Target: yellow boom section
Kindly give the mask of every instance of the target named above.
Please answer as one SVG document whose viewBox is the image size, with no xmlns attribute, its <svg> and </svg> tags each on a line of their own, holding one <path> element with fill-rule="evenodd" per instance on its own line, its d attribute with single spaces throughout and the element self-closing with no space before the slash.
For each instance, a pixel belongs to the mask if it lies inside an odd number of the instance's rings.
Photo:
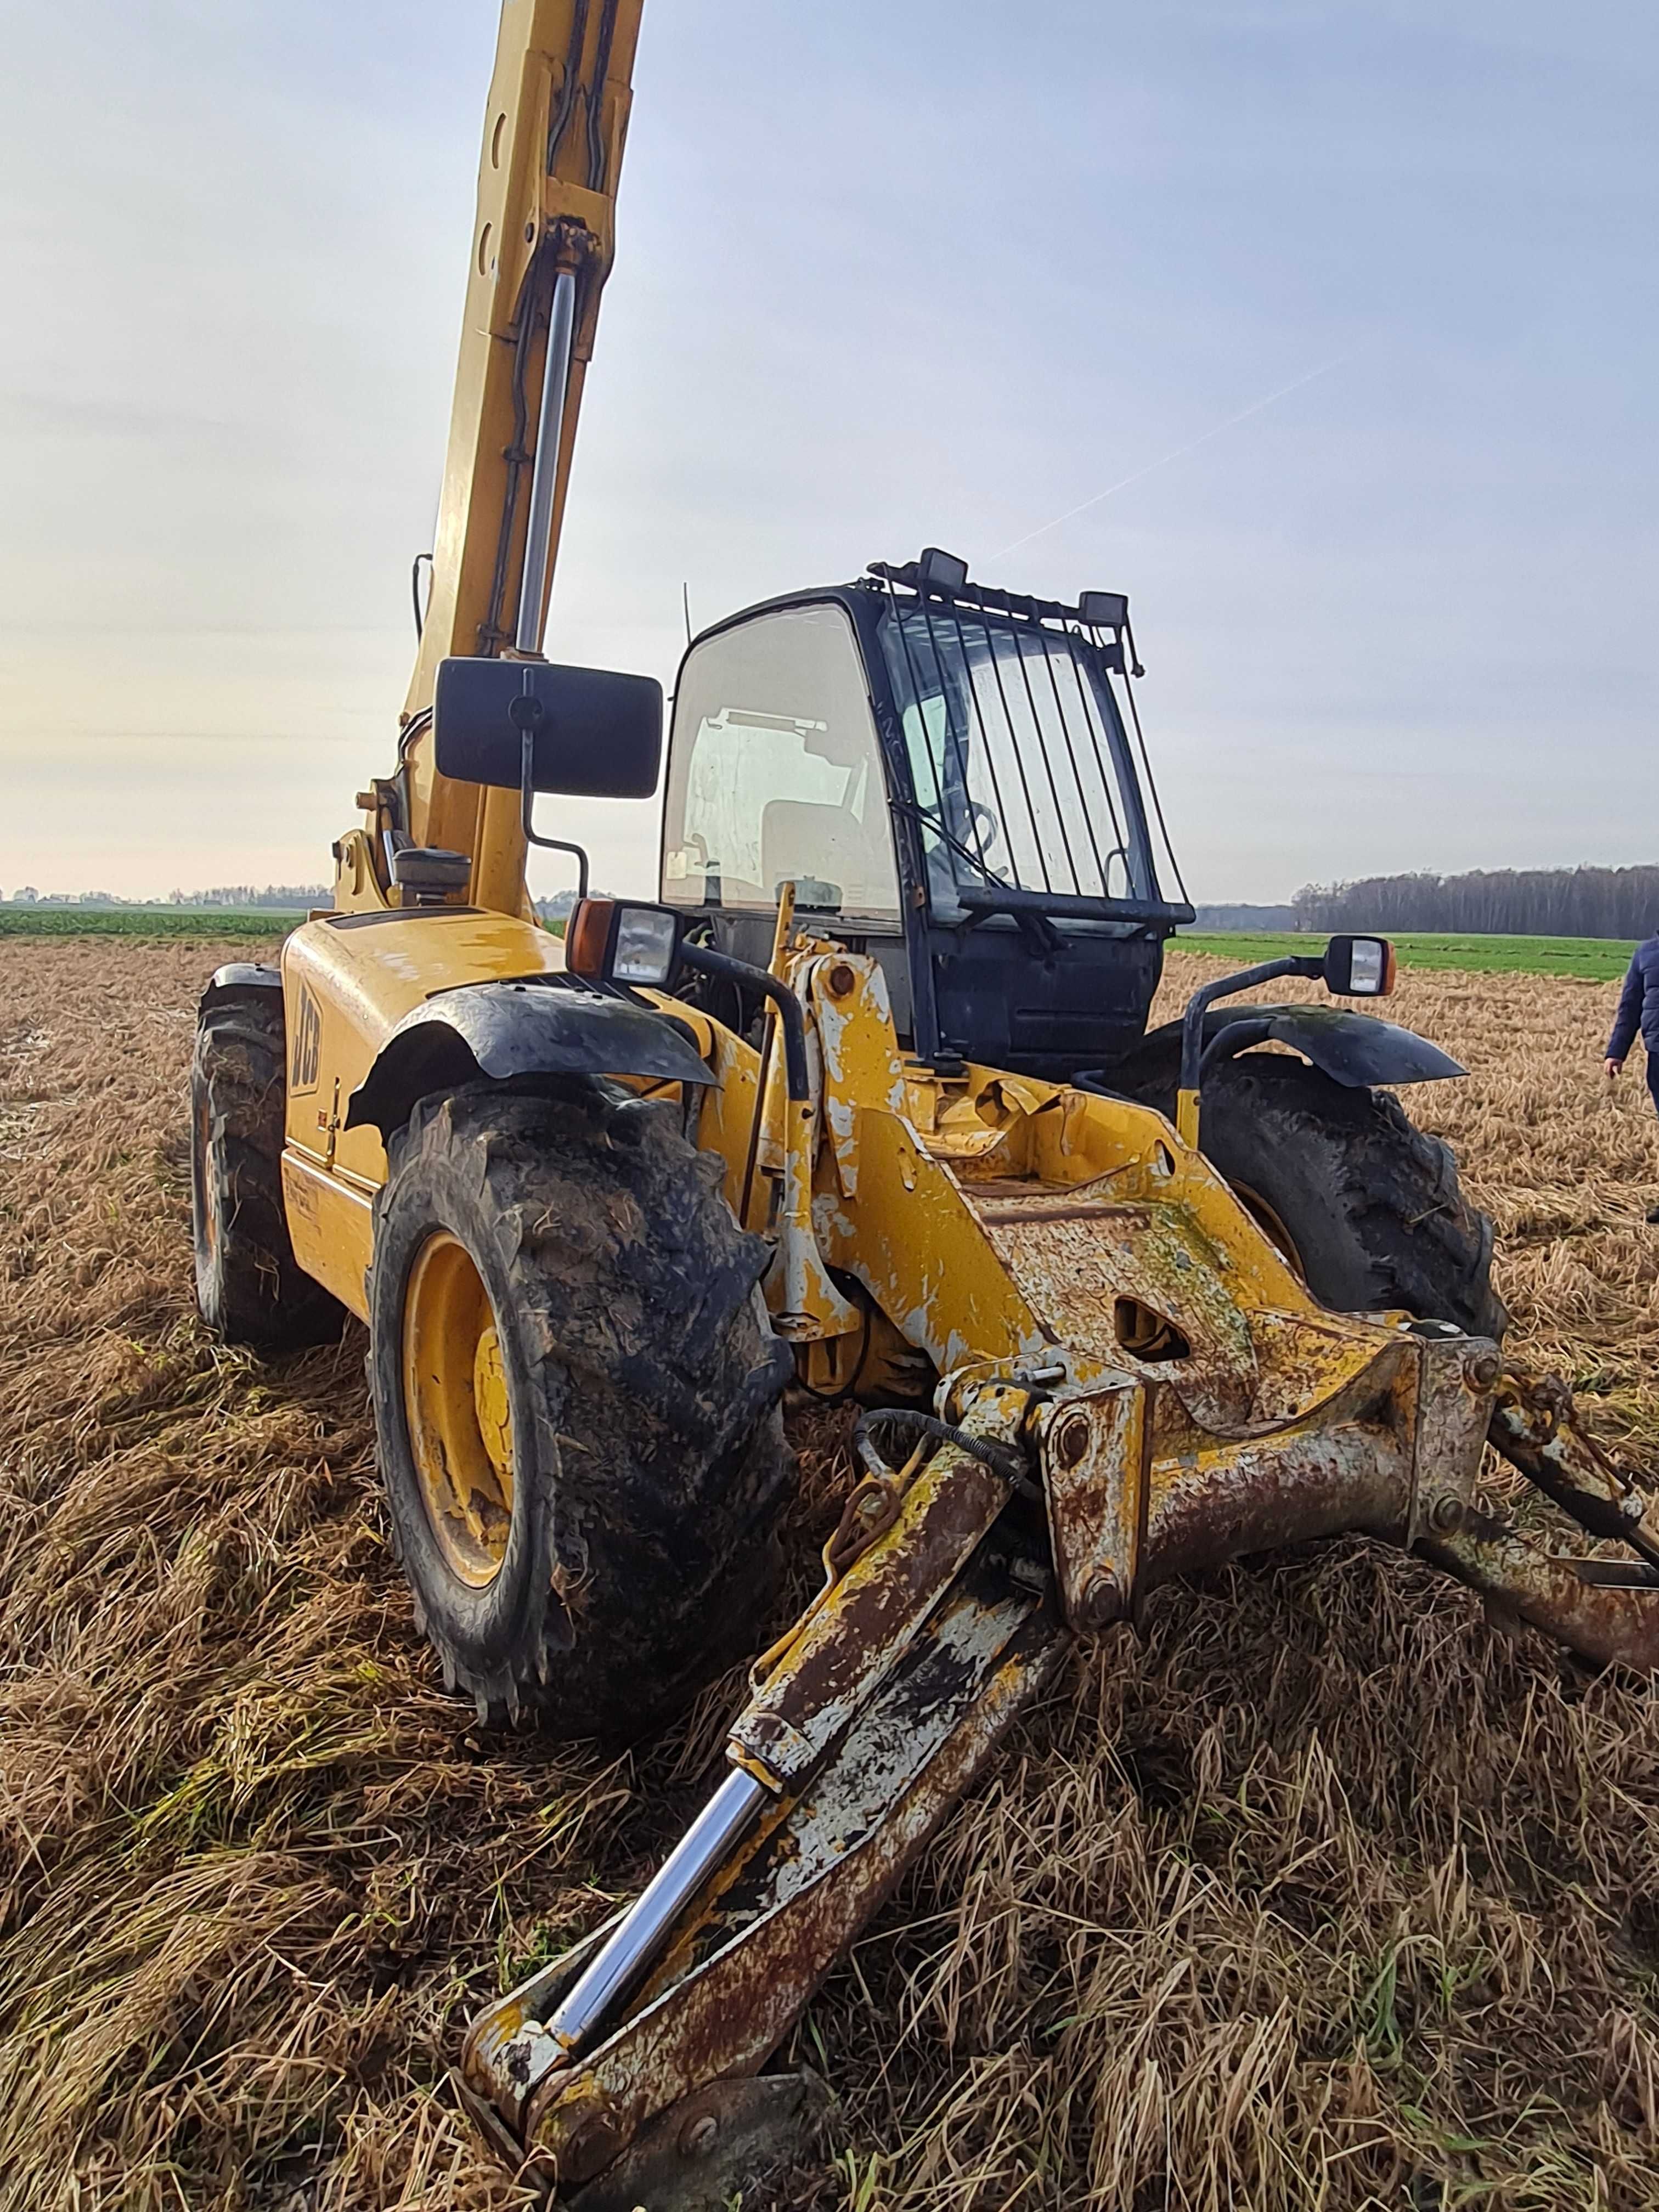
<svg viewBox="0 0 1659 2212">
<path fill-rule="evenodd" d="M 613 258 L 615 199 L 629 110 L 631 72 L 644 0 L 506 0 L 486 117 L 467 292 L 427 618 L 404 710 L 405 725 L 431 704 L 438 663 L 446 657 L 538 648 L 562 516 L 586 366 L 592 352 L 601 291 Z M 516 793 L 489 792 L 437 775 L 428 741 L 410 747 L 410 828 L 415 842 L 471 854 L 473 903 L 515 913 L 522 902 L 525 851 Z M 533 499 L 542 515 L 544 559 L 533 568 L 528 605 L 521 608 Z M 546 379 L 549 338 L 568 313 L 568 378 Z M 549 421 L 543 422 L 544 388 L 551 392 Z"/>
</svg>

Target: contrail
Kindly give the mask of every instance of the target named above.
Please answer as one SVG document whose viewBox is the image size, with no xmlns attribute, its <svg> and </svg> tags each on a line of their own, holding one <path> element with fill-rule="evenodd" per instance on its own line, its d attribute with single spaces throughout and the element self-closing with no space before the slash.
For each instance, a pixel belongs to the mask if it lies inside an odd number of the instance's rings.
<svg viewBox="0 0 1659 2212">
<path fill-rule="evenodd" d="M 1163 466 L 1193 452 L 1216 437 L 1352 358 L 1352 351 L 1328 361 L 1263 397 L 1183 446 L 1167 453 L 999 550 L 988 558 L 995 562 L 1140 480 Z"/>
</svg>

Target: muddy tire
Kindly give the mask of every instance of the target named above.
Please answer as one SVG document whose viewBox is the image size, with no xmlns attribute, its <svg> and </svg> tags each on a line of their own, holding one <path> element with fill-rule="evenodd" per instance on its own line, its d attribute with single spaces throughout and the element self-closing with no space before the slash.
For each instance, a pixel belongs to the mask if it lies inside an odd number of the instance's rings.
<svg viewBox="0 0 1659 2212">
<path fill-rule="evenodd" d="M 1202 1103 L 1202 1149 L 1231 1184 L 1283 1224 L 1309 1287 L 1323 1304 L 1343 1312 L 1402 1309 L 1419 1318 L 1449 1321 L 1468 1333 L 1502 1339 L 1508 1315 L 1492 1287 L 1492 1224 L 1462 1196 L 1455 1158 L 1445 1143 L 1416 1128 L 1392 1094 L 1342 1085 L 1298 1060 L 1280 1054 L 1250 1054 L 1220 1064 L 1206 1081 Z"/>
<path fill-rule="evenodd" d="M 191 1079 L 192 1236 L 198 1305 L 204 1323 L 225 1339 L 272 1353 L 329 1340 L 339 1335 L 344 1311 L 333 1297 L 299 1267 L 289 1240 L 281 1185 L 286 1097 L 284 1007 L 280 990 L 249 985 L 216 986 L 200 1012 Z"/>
<path fill-rule="evenodd" d="M 555 1097 L 479 1089 L 422 1104 L 392 1145 L 392 1173 L 376 1203 L 369 1367 L 380 1460 L 395 1545 L 447 1683 L 497 1723 L 533 1707 L 556 1736 L 626 1741 L 655 1723 L 750 1646 L 777 1572 L 775 1526 L 790 1476 L 780 1406 L 793 1360 L 770 1328 L 758 1287 L 766 1248 L 738 1228 L 722 1195 L 720 1163 L 685 1142 L 674 1110 L 596 1084 Z"/>
</svg>

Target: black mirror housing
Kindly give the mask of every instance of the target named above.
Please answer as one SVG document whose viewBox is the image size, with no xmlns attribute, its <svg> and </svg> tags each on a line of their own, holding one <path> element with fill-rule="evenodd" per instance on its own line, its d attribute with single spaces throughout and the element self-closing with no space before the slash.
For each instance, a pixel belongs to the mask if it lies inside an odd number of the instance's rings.
<svg viewBox="0 0 1659 2212">
<path fill-rule="evenodd" d="M 522 787 L 525 729 L 533 731 L 532 788 L 538 793 L 617 799 L 648 799 L 655 791 L 663 750 L 663 688 L 653 678 L 562 665 L 456 656 L 439 665 L 433 708 L 434 756 L 439 772 L 455 780 L 516 790 Z"/>
</svg>

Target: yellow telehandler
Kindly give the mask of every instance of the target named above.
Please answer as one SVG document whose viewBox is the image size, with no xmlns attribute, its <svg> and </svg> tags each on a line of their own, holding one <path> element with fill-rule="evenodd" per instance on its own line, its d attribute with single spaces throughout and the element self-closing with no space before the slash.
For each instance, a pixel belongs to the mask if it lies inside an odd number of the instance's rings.
<svg viewBox="0 0 1659 2212">
<path fill-rule="evenodd" d="M 538 795 L 649 797 L 659 782 L 664 699 L 652 678 L 549 663 L 540 649 L 581 389 L 607 270 L 641 0 L 507 0 L 488 111 L 465 325 L 429 601 L 395 758 L 335 848 L 335 903 L 288 939 L 280 968 L 223 968 L 204 995 L 192 1079 L 195 1254 L 202 1314 L 226 1335 L 273 1351 L 362 1322 L 392 1536 L 448 1683 L 490 1721 L 529 1712 L 567 1737 L 637 1736 L 760 1640 L 790 1472 L 779 1409 L 786 1388 L 856 1407 L 856 1471 L 817 1599 L 753 1670 L 709 1803 L 638 1901 L 478 2020 L 462 2057 L 463 2094 L 506 2157 L 585 2207 L 722 2202 L 811 2103 L 803 2082 L 760 2073 L 822 1977 L 1052 1673 L 1067 1639 L 1132 1624 L 1150 1589 L 1231 1557 L 1346 1530 L 1415 1550 L 1595 1663 L 1659 1662 L 1659 1556 L 1632 1484 L 1579 1429 L 1565 1392 L 1505 1370 L 1488 1224 L 1462 1200 L 1449 1153 L 1406 1119 L 1393 1089 L 1462 1072 L 1425 1039 L 1340 1005 L 1235 1003 L 1276 975 L 1321 978 L 1339 1001 L 1388 994 L 1391 947 L 1357 936 L 1206 986 L 1167 1030 L 1146 1026 L 1167 939 L 1188 919 L 1139 732 L 1128 601 L 1102 589 L 1051 601 L 992 588 L 939 549 L 733 615 L 689 646 L 673 696 L 656 902 L 597 899 L 569 840 L 580 892 L 563 937 L 538 924 L 526 885 Z M 1475 1500 L 1488 1438 L 1604 1549 L 1558 1559 Z"/>
</svg>

